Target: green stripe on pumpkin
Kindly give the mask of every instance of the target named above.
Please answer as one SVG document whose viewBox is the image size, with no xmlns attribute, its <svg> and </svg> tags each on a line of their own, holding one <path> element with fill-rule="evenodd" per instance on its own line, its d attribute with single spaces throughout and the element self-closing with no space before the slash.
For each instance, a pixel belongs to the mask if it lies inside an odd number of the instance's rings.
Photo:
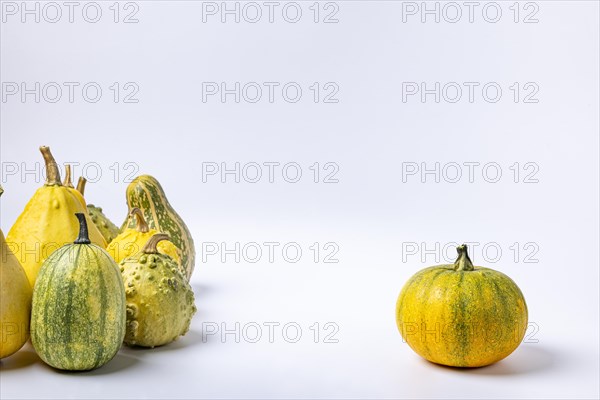
<svg viewBox="0 0 600 400">
<path fill-rule="evenodd" d="M 522 293 L 513 281 L 505 275 L 490 269 L 479 267 L 455 270 L 457 264 L 436 266 L 424 269 L 411 277 L 402 290 L 398 298 L 396 313 L 398 326 L 404 338 L 411 348 L 428 360 L 442 364 L 463 367 L 485 366 L 507 356 L 518 346 L 527 325 L 527 310 Z M 410 333 L 402 330 L 403 326 L 409 323 L 419 323 L 419 331 Z M 444 343 L 435 342 L 436 337 Z M 434 336 L 433 329 L 439 329 Z M 426 328 L 430 333 L 422 331 Z"/>
</svg>

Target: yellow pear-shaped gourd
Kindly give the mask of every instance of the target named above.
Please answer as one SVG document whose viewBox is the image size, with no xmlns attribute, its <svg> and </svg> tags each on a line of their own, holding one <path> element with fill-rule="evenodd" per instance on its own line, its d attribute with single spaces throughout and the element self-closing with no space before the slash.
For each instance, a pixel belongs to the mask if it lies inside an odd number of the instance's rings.
<svg viewBox="0 0 600 400">
<path fill-rule="evenodd" d="M 53 252 L 67 243 L 71 243 L 77 236 L 79 231 L 79 224 L 72 216 L 75 212 L 84 213 L 91 228 L 89 232 L 90 240 L 102 248 L 106 248 L 106 242 L 89 217 L 87 210 L 78 197 L 73 193 L 73 189 L 66 187 L 61 184 L 58 166 L 48 147 L 42 146 L 40 150 L 44 158 L 46 167 L 46 183 L 36 191 L 8 233 L 6 240 L 23 267 L 30 283 L 33 288 L 40 268 L 45 259 Z"/>
<path fill-rule="evenodd" d="M 154 229 L 150 229 L 144 218 L 142 211 L 138 208 L 132 208 L 129 214 L 129 218 L 136 218 L 136 224 L 134 228 L 125 228 L 124 231 L 111 241 L 107 249 L 108 253 L 114 258 L 117 263 L 130 256 L 140 252 L 149 239 L 160 232 Z M 174 259 L 179 265 L 181 261 L 177 249 L 171 241 L 162 240 L 156 245 L 159 252 L 167 255 Z"/>
<path fill-rule="evenodd" d="M 29 337 L 30 327 L 30 319 L 32 296 L 32 290 L 26 275 L 22 267 L 7 244 L 2 230 L 0 230 L 0 358 L 8 357 L 17 351 L 25 344 Z M 0 196 L 3 191 L 0 185 Z"/>
</svg>

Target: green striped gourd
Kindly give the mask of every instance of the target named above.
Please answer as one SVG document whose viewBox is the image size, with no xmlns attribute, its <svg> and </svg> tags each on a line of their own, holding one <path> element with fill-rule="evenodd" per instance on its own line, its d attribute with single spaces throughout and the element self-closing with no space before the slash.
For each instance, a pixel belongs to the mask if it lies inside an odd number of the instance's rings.
<svg viewBox="0 0 600 400">
<path fill-rule="evenodd" d="M 487 268 L 473 266 L 468 254 L 466 245 L 462 245 L 457 248 L 459 256 L 454 264 L 434 266 L 422 270 L 416 274 L 405 284 L 398 298 L 396 309 L 396 319 L 399 330 L 404 339 L 415 352 L 431 362 L 456 367 L 478 367 L 488 365 L 505 358 L 515 350 L 523 339 L 528 323 L 528 312 L 524 297 L 517 285 L 507 276 L 497 271 Z"/>
<path fill-rule="evenodd" d="M 41 268 L 33 290 L 31 329 L 32 344 L 43 361 L 55 368 L 65 370 L 89 370 L 97 368 L 105 364 L 115 356 L 124 340 L 126 317 L 125 293 L 119 268 L 107 252 L 89 241 L 87 224 L 84 213 L 76 213 L 80 226 L 79 236 L 73 244 L 68 244 L 55 251 L 46 259 Z"/>
<path fill-rule="evenodd" d="M 153 177 L 149 175 L 142 175 L 135 178 L 128 186 L 126 192 L 127 203 L 130 210 L 136 207 L 140 209 L 143 213 L 144 218 L 150 228 L 160 232 L 168 234 L 172 243 L 177 247 L 181 261 L 181 265 L 185 272 L 186 277 L 189 282 L 195 263 L 195 251 L 193 239 L 185 223 L 172 207 L 167 199 L 163 189 L 158 181 Z M 135 219 L 130 219 L 128 216 L 121 228 L 121 232 L 126 228 L 130 228 L 135 229 L 136 225 Z"/>
</svg>

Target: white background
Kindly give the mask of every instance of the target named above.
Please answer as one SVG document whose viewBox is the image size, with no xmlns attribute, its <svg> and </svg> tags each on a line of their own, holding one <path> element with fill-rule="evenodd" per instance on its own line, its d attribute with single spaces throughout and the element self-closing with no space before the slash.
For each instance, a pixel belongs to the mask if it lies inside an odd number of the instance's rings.
<svg viewBox="0 0 600 400">
<path fill-rule="evenodd" d="M 152 350 L 123 349 L 113 361 L 97 371 L 75 374 L 56 372 L 42 363 L 29 345 L 0 364 L 1 398 L 193 398 L 332 397 L 355 398 L 599 398 L 599 247 L 598 2 L 541 1 L 519 5 L 518 23 L 511 2 L 497 2 L 503 13 L 497 23 L 486 22 L 481 1 L 470 24 L 466 5 L 458 22 L 434 21 L 434 16 L 404 15 L 402 2 L 338 1 L 337 23 L 323 23 L 324 16 L 336 9 L 320 4 L 320 23 L 313 22 L 312 2 L 299 2 L 303 15 L 298 23 L 285 22 L 279 5 L 270 24 L 265 5 L 261 21 L 254 23 L 204 15 L 202 1 L 137 1 L 137 24 L 120 21 L 135 8 L 120 3 L 119 23 L 113 22 L 112 2 L 99 2 L 103 14 L 97 24 L 84 21 L 81 2 L 69 24 L 67 7 L 56 24 L 4 12 L 1 30 L 1 148 L 3 197 L 1 227 L 5 234 L 42 181 L 39 145 L 49 145 L 59 163 L 74 162 L 76 175 L 88 175 L 87 201 L 100 205 L 118 226 L 127 212 L 124 195 L 129 172 L 154 174 L 193 233 L 199 257 L 192 281 L 198 308 L 190 333 L 176 343 Z M 498 269 L 514 278 L 526 296 L 531 324 L 525 342 L 508 358 L 491 367 L 459 371 L 430 364 L 412 352 L 395 329 L 395 299 L 405 281 L 422 267 L 452 260 L 456 242 L 476 242 L 471 253 L 476 263 Z M 297 82 L 304 91 L 298 103 L 287 102 L 278 90 L 270 104 L 266 90 L 258 103 L 211 96 L 203 103 L 203 82 L 242 82 Z M 49 82 L 97 82 L 104 91 L 98 103 L 88 103 L 77 89 L 71 104 L 66 89 L 58 103 L 6 94 L 7 82 L 45 85 Z M 403 82 L 479 83 L 472 103 L 465 88 L 458 103 L 412 96 L 403 101 Z M 217 175 L 202 178 L 203 162 L 228 164 L 281 162 L 271 184 L 265 168 L 258 184 Z M 202 262 L 202 243 L 279 243 L 272 263 L 265 252 L 258 262 L 206 254 Z M 255 344 L 234 335 L 206 335 L 207 325 L 233 328 L 262 324 L 262 338 Z M 138 103 L 113 102 L 112 83 L 136 83 Z M 313 82 L 337 84 L 336 103 L 313 102 Z M 314 182 L 313 163 L 336 163 L 338 183 Z M 402 176 L 408 162 L 432 168 L 439 161 L 442 174 L 437 183 L 434 175 Z M 482 98 L 481 87 L 490 81 L 500 85 L 503 94 L 495 104 Z M 298 183 L 287 183 L 280 166 L 292 162 L 301 166 L 302 176 Z M 287 343 L 280 328 L 291 321 L 303 328 L 299 342 Z M 303 254 L 297 263 L 285 261 L 280 250 L 287 243 L 297 243 Z M 338 245 L 337 263 L 325 263 L 325 242 Z M 334 343 L 324 343 L 327 321 L 339 327 Z M 528 81 L 537 87 L 536 103 L 523 102 Z M 499 166 L 503 176 L 495 184 L 493 171 L 481 175 L 485 163 Z M 480 162 L 471 183 L 464 162 Z M 463 165 L 461 180 L 452 184 L 455 172 L 448 163 Z M 265 322 L 279 323 L 271 344 Z M 310 246 L 317 241 L 321 248 L 317 263 Z M 538 23 L 523 23 L 524 17 L 534 11 Z M 513 82 L 520 83 L 520 97 L 515 104 Z M 314 343 L 314 322 L 320 323 L 318 343 Z M 521 172 L 517 178 L 511 168 L 517 161 Z"/>
</svg>

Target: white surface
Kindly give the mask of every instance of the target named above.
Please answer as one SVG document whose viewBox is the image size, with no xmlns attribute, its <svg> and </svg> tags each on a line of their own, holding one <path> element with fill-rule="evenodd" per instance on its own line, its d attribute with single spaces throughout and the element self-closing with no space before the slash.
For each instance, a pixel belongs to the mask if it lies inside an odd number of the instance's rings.
<svg viewBox="0 0 600 400">
<path fill-rule="evenodd" d="M 307 17 L 298 23 L 202 23 L 202 2 L 181 2 L 139 2 L 138 24 L 113 24 L 108 17 L 98 23 L 24 23 L 9 18 L 1 27 L 1 81 L 6 82 L 99 82 L 107 94 L 95 105 L 79 100 L 54 104 L 12 101 L 1 102 L 2 229 L 6 233 L 41 180 L 39 174 L 22 174 L 41 162 L 37 146 L 49 144 L 59 162 L 98 163 L 103 177 L 87 187 L 87 201 L 101 205 L 117 225 L 125 215 L 123 164 L 134 161 L 140 172 L 154 174 L 162 183 L 172 203 L 189 225 L 200 253 L 202 243 L 298 242 L 304 253 L 299 263 L 287 263 L 278 252 L 274 262 L 221 262 L 217 255 L 198 263 L 192 280 L 199 308 L 190 334 L 170 346 L 152 350 L 123 349 L 115 360 L 94 373 L 61 374 L 44 366 L 29 346 L 0 364 L 0 394 L 2 398 L 171 398 L 230 397 L 541 398 L 599 398 L 598 75 L 598 2 L 537 2 L 539 24 L 514 24 L 506 2 L 501 22 L 420 23 L 416 18 L 402 24 L 401 2 L 339 2 L 338 24 L 313 24 L 308 16 L 310 3 L 301 3 Z M 511 357 L 493 366 L 474 370 L 447 369 L 424 362 L 403 343 L 394 324 L 394 305 L 401 286 L 415 271 L 440 261 L 402 253 L 407 243 L 445 244 L 459 241 L 481 243 L 472 253 L 475 261 L 503 271 L 517 282 L 527 298 L 531 323 L 538 327 Z M 307 93 L 299 103 L 202 103 L 202 82 L 299 82 Z M 402 102 L 402 82 L 498 82 L 506 92 L 498 103 Z M 293 185 L 279 178 L 273 183 L 225 183 L 213 178 L 202 184 L 202 162 L 262 162 L 300 163 L 304 179 Z M 462 162 L 499 163 L 504 178 L 494 185 L 479 178 L 473 183 L 402 181 L 402 162 Z M 207 323 L 224 323 L 230 328 L 238 323 L 297 322 L 304 332 L 299 343 L 286 343 L 277 327 L 273 343 L 269 343 L 266 327 L 259 343 L 202 335 Z M 340 88 L 338 104 L 312 103 L 308 87 L 314 82 L 336 82 Z M 513 103 L 508 87 L 514 82 L 536 82 L 540 89 L 537 104 Z M 108 85 L 132 81 L 139 83 L 138 104 L 112 103 Z M 311 183 L 310 164 L 332 162 L 339 164 L 338 184 Z M 312 262 L 310 244 L 334 242 L 339 246 L 338 264 Z M 512 183 L 511 164 L 537 163 L 539 184 Z M 337 343 L 314 343 L 310 327 L 316 322 L 338 324 Z M 502 249 L 502 256 L 496 263 L 480 251 L 486 242 Z M 525 243 L 537 245 L 536 262 L 525 262 Z M 110 166 L 120 162 L 121 175 L 115 180 Z M 510 246 L 517 241 L 521 249 L 516 261 Z M 16 162 L 18 174 L 5 174 Z M 101 3 L 109 17 L 109 3 Z"/>
</svg>

